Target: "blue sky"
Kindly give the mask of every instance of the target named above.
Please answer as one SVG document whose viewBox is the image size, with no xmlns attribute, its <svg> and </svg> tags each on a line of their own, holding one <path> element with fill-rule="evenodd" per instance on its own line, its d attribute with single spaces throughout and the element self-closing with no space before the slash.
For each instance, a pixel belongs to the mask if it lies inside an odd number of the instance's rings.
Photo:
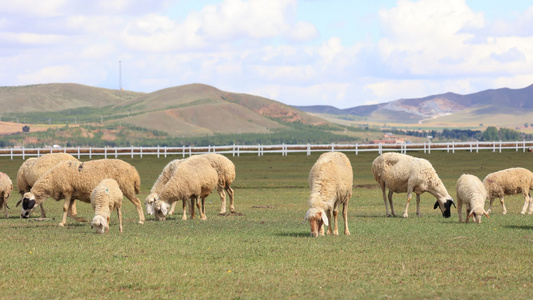
<svg viewBox="0 0 533 300">
<path fill-rule="evenodd" d="M 403 98 L 413 98 L 448 92 L 464 94 L 501 87 L 522 88 L 533 83 L 533 2 L 518 0 L 507 1 L 485 0 L 391 0 L 372 1 L 352 0 L 128 0 L 28 0 L 8 1 L 0 0 L 0 86 L 14 86 L 43 83 L 70 82 L 114 89 L 119 87 L 118 61 L 122 61 L 122 86 L 129 90 L 147 92 L 190 83 L 205 83 L 226 91 L 253 94 L 277 100 L 290 105 L 331 105 L 341 108 L 385 102 Z"/>
</svg>

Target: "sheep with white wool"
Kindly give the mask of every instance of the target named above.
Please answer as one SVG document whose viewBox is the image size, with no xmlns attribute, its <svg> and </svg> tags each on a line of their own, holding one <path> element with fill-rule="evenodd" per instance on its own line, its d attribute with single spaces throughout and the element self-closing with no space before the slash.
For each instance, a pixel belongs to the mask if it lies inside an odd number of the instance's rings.
<svg viewBox="0 0 533 300">
<path fill-rule="evenodd" d="M 182 161 L 179 165 L 178 172 L 174 174 L 166 184 L 159 194 L 159 198 L 154 203 L 154 211 L 156 219 L 161 221 L 165 219 L 172 203 L 181 200 L 183 203 L 183 211 L 182 220 L 186 220 L 186 205 L 190 198 L 191 202 L 191 213 L 194 214 L 194 206 L 195 202 L 199 206 L 201 219 L 206 220 L 205 209 L 205 198 L 217 187 L 218 181 L 218 176 L 216 171 L 207 159 L 201 156 L 193 156 Z M 202 204 L 200 208 L 198 198 L 200 198 Z"/>
<path fill-rule="evenodd" d="M 234 191 L 231 187 L 231 185 L 235 179 L 236 175 L 235 166 L 233 162 L 229 159 L 223 155 L 214 153 L 202 154 L 201 156 L 206 158 L 211 164 L 211 165 L 216 171 L 218 175 L 218 181 L 217 190 L 220 196 L 221 202 L 221 208 L 219 214 L 226 214 L 226 191 L 230 197 L 230 212 L 235 212 L 234 199 Z"/>
<path fill-rule="evenodd" d="M 510 168 L 491 173 L 486 176 L 483 181 L 489 200 L 489 208 L 487 212 L 490 213 L 492 209 L 492 205 L 495 198 L 499 198 L 502 205 L 503 213 L 504 214 L 508 213 L 504 203 L 504 195 L 511 195 L 522 194 L 524 198 L 524 203 L 521 214 L 525 214 L 529 207 L 528 214 L 533 214 L 533 199 L 531 198 L 530 191 L 533 187 L 533 173 L 528 169 L 516 167 L 518 168 Z"/>
<path fill-rule="evenodd" d="M 119 221 L 119 231 L 123 233 L 121 208 L 122 204 L 123 194 L 117 182 L 112 179 L 103 179 L 91 193 L 90 199 L 95 215 L 91 223 L 91 228 L 95 228 L 97 233 L 105 233 L 109 231 L 110 215 L 113 210 L 117 210 L 117 213 Z"/>
<path fill-rule="evenodd" d="M 349 200 L 352 196 L 353 178 L 353 173 L 351 163 L 345 154 L 338 152 L 326 152 L 321 155 L 310 170 L 308 180 L 311 191 L 309 199 L 309 207 L 305 219 L 309 221 L 311 229 L 311 236 L 315 237 L 319 235 L 324 235 L 324 225 L 328 227 L 328 234 L 338 235 L 338 205 L 343 204 L 344 234 L 350 236 L 347 217 L 348 204 Z M 333 211 L 334 230 L 329 223 Z"/>
<path fill-rule="evenodd" d="M 176 172 L 179 165 L 182 160 L 180 159 L 176 159 L 169 162 L 163 169 L 161 173 L 152 187 L 149 195 L 145 198 L 145 202 L 147 214 L 152 215 L 154 214 L 153 206 L 155 201 L 159 198 L 159 193 L 161 192 L 165 185 Z M 177 202 L 174 202 L 171 207 L 168 213 L 169 215 L 173 214 Z"/>
<path fill-rule="evenodd" d="M 48 153 L 36 158 L 28 158 L 20 167 L 17 173 L 17 185 L 19 193 L 21 197 L 15 206 L 17 206 L 21 203 L 23 195 L 31 190 L 31 188 L 40 177 L 58 163 L 62 161 L 79 161 L 73 156 L 66 153 Z M 75 203 L 72 206 L 72 210 L 68 213 L 75 218 L 77 214 Z M 42 204 L 40 204 L 41 217 L 46 219 L 46 213 Z M 79 219 L 80 221 L 84 219 Z"/>
<path fill-rule="evenodd" d="M 434 205 L 434 210 L 439 206 L 445 219 L 451 216 L 450 209 L 452 204 L 455 206 L 453 199 L 448 193 L 443 183 L 437 174 L 430 162 L 425 159 L 413 157 L 405 154 L 393 153 L 384 153 L 377 157 L 372 164 L 372 172 L 375 179 L 381 188 L 387 216 L 396 216 L 394 209 L 392 195 L 394 193 L 407 193 L 407 203 L 403 215 L 404 219 L 408 217 L 408 208 L 413 192 L 417 195 L 417 215 L 421 217 L 420 208 L 420 193 L 428 192 L 438 199 Z M 390 215 L 387 203 L 386 189 L 389 189 L 388 198 L 391 209 Z"/>
<path fill-rule="evenodd" d="M 126 162 L 119 159 L 100 159 L 81 163 L 76 161 L 67 161 L 61 162 L 55 166 L 49 171 L 39 178 L 30 191 L 23 196 L 21 216 L 28 217 L 30 210 L 37 204 L 41 204 L 46 198 L 50 197 L 58 201 L 64 198 L 63 217 L 59 225 L 63 227 L 66 223 L 67 212 L 72 203 L 72 199 L 78 199 L 83 202 L 90 203 L 90 194 L 94 189 L 102 180 L 107 178 L 116 180 L 122 192 L 136 207 L 139 217 L 139 223 L 143 224 L 145 220 L 141 203 L 135 195 L 139 193 L 140 187 L 140 177 L 136 169 L 131 165 Z"/>
<path fill-rule="evenodd" d="M 488 214 L 484 209 L 485 202 L 487 195 L 484 185 L 478 177 L 468 174 L 464 174 L 458 179 L 456 187 L 457 206 L 459 222 L 463 222 L 462 213 L 462 207 L 464 203 L 466 206 L 466 215 L 467 213 L 466 224 L 469 220 L 472 216 L 474 221 L 479 224 L 483 215 L 489 218 Z"/>
<path fill-rule="evenodd" d="M 11 194 L 13 189 L 13 185 L 11 180 L 8 175 L 2 172 L 0 172 L 0 208 L 4 208 L 4 212 L 5 218 L 8 218 L 8 212 L 9 206 L 8 208 L 7 202 Z"/>
</svg>

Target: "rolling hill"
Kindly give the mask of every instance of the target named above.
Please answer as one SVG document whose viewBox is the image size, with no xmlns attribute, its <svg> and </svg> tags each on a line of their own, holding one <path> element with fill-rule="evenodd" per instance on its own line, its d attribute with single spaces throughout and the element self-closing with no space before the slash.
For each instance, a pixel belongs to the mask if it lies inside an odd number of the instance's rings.
<svg viewBox="0 0 533 300">
<path fill-rule="evenodd" d="M 226 92 L 205 84 L 191 84 L 164 89 L 150 93 L 140 93 L 99 88 L 75 84 L 44 84 L 18 87 L 0 87 L 0 102 L 3 108 L 3 112 L 18 120 L 22 120 L 26 123 L 57 123 L 68 124 L 91 123 L 126 124 L 168 133 L 171 137 L 200 136 L 216 134 L 267 133 L 288 128 L 294 123 L 309 125 L 322 125 L 328 122 L 319 117 L 313 116 L 292 107 L 273 100 L 252 95 Z"/>
<path fill-rule="evenodd" d="M 300 110 L 319 115 L 328 115 L 330 120 L 336 116 L 344 118 L 351 116 L 367 122 L 382 123 L 415 124 L 428 124 L 447 127 L 460 126 L 471 126 L 480 124 L 509 127 L 522 127 L 526 122 L 533 123 L 533 85 L 520 89 L 512 89 L 506 88 L 487 90 L 471 94 L 463 95 L 452 93 L 448 93 L 418 98 L 397 100 L 386 103 L 341 109 L 329 106 L 296 106 Z"/>
</svg>

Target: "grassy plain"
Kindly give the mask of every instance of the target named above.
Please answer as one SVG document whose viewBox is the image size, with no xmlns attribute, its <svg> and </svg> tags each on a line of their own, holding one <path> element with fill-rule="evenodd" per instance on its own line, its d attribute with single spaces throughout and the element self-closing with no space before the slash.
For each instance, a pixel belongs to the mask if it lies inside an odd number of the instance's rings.
<svg viewBox="0 0 533 300">
<path fill-rule="evenodd" d="M 228 157 L 236 164 L 237 178 L 234 184 L 237 211 L 244 215 L 218 216 L 220 203 L 216 192 L 207 198 L 207 220 L 182 220 L 173 216 L 165 222 L 158 222 L 148 215 L 145 225 L 138 225 L 135 209 L 126 198 L 123 205 L 124 233 L 118 233 L 116 214 L 112 214 L 110 233 L 105 235 L 96 235 L 86 223 L 75 223 L 72 219 L 66 228 L 58 228 L 62 203 L 49 199 L 44 203 L 51 221 L 20 220 L 16 193 L 10 197 L 10 219 L 0 219 L 1 241 L 0 246 L 0 291 L 3 299 L 98 298 L 121 299 L 134 298 L 266 299 L 309 298 L 313 297 L 363 299 L 474 299 L 528 299 L 533 295 L 533 216 L 519 214 L 523 201 L 521 196 L 507 197 L 508 215 L 502 215 L 500 205 L 495 206 L 490 219 L 484 218 L 482 224 L 459 224 L 454 210 L 450 219 L 444 219 L 439 210 L 433 210 L 434 197 L 423 193 L 421 204 L 423 217 L 415 217 L 415 203 L 410 204 L 410 218 L 386 218 L 381 195 L 369 170 L 376 153 L 348 154 L 354 169 L 354 194 L 349 207 L 350 236 L 342 236 L 309 238 L 309 225 L 303 222 L 309 193 L 306 176 L 319 154 L 308 156 L 301 154 Z M 470 173 L 482 178 L 491 171 L 517 166 L 533 169 L 532 153 L 508 151 L 502 153 L 484 152 L 476 153 L 464 152 L 448 153 L 435 151 L 430 154 L 417 152 L 410 155 L 429 158 L 454 198 L 456 180 L 463 173 Z M 175 157 L 161 158 L 145 157 L 124 160 L 135 165 L 142 177 L 142 189 L 139 199 L 144 199 L 164 165 Z M 21 160 L 0 159 L 0 169 L 14 179 Z M 89 204 L 79 203 L 79 214 L 89 218 L 93 215 Z M 397 212 L 401 212 L 405 203 L 405 194 L 395 195 Z"/>
</svg>

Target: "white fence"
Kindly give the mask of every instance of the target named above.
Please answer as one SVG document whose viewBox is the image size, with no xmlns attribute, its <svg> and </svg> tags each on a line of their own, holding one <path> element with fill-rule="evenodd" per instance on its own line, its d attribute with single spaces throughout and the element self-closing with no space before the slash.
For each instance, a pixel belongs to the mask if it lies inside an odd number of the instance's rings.
<svg viewBox="0 0 533 300">
<path fill-rule="evenodd" d="M 502 150 L 510 150 L 526 152 L 533 152 L 533 141 L 497 142 L 479 142 L 423 143 L 395 144 L 354 144 L 288 145 L 284 144 L 278 145 L 239 145 L 195 147 L 191 146 L 172 147 L 78 147 L 56 148 L 52 147 L 42 148 L 6 148 L 0 149 L 0 157 L 21 158 L 39 156 L 49 153 L 65 152 L 78 157 L 85 156 L 90 159 L 94 156 L 102 156 L 106 158 L 118 158 L 119 156 L 142 157 L 146 155 L 154 155 L 158 157 L 177 156 L 187 157 L 196 154 L 211 153 L 229 154 L 236 156 L 243 154 L 256 154 L 261 157 L 266 153 L 276 153 L 286 156 L 290 153 L 305 153 L 309 155 L 314 152 L 340 151 L 357 155 L 361 152 L 376 152 L 380 154 L 386 151 L 393 151 L 404 153 L 411 151 L 422 151 L 427 154 L 433 151 L 445 151 L 449 153 L 455 153 L 455 151 L 463 151 L 478 152 L 482 150 L 490 150 L 494 152 L 502 152 Z"/>
</svg>

